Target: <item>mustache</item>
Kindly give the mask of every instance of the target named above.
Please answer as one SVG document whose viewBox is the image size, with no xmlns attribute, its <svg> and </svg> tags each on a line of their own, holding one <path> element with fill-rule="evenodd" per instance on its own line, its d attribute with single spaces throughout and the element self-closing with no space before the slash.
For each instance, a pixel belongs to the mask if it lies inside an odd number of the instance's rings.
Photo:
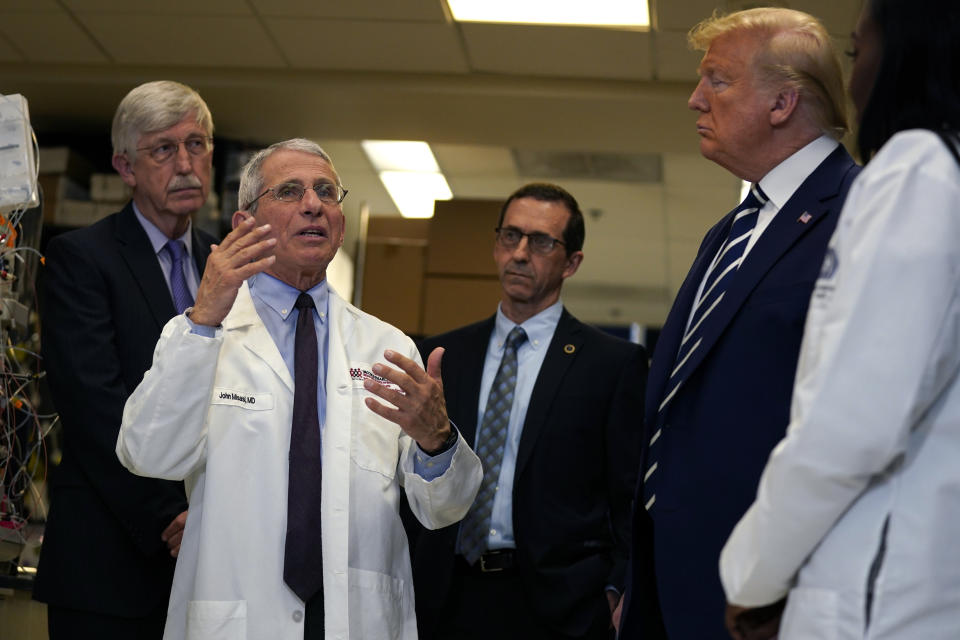
<svg viewBox="0 0 960 640">
<path fill-rule="evenodd" d="M 202 183 L 198 177 L 192 173 L 188 175 L 175 175 L 168 184 L 167 190 L 170 191 L 193 188 L 202 188 Z"/>
</svg>

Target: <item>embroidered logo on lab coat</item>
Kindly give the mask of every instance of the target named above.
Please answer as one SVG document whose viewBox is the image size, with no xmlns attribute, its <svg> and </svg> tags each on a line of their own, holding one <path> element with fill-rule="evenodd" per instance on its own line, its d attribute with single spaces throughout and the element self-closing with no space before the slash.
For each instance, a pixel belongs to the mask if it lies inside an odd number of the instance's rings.
<svg viewBox="0 0 960 640">
<path fill-rule="evenodd" d="M 819 278 L 816 283 L 812 294 L 811 301 L 812 308 L 821 308 L 825 305 L 832 299 L 835 287 L 835 278 L 839 265 L 838 257 L 833 247 L 829 247 L 824 257 Z"/>
<path fill-rule="evenodd" d="M 349 371 L 353 387 L 358 388 L 363 388 L 363 383 L 365 379 L 370 379 L 390 389 L 403 393 L 399 386 L 391 382 L 385 378 L 372 373 L 369 363 L 355 363 L 350 366 Z"/>
</svg>

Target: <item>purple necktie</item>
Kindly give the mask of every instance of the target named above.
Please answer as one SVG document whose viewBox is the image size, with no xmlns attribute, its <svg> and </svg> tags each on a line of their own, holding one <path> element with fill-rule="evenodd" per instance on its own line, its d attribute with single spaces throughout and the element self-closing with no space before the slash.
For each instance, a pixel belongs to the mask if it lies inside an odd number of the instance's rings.
<svg viewBox="0 0 960 640">
<path fill-rule="evenodd" d="M 178 314 L 181 314 L 187 308 L 193 305 L 194 301 L 193 297 L 190 292 L 185 279 L 183 267 L 184 257 L 186 253 L 182 242 L 178 240 L 171 240 L 166 243 L 165 248 L 171 258 L 172 264 L 170 272 L 170 284 L 174 305 Z"/>
<path fill-rule="evenodd" d="M 301 293 L 294 304 L 298 310 L 294 349 L 294 393 L 293 416 L 289 454 L 289 474 L 287 520 L 284 563 L 284 581 L 305 603 L 323 589 L 321 533 L 321 438 L 318 414 L 318 343 L 314 323 L 314 301 L 307 293 Z"/>
</svg>

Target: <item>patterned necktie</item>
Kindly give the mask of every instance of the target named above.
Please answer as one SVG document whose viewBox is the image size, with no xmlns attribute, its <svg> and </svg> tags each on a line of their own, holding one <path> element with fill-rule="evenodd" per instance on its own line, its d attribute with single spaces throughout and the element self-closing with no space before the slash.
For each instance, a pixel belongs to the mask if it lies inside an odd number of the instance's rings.
<svg viewBox="0 0 960 640">
<path fill-rule="evenodd" d="M 460 550 L 470 565 L 474 565 L 485 549 L 508 429 L 509 420 L 518 373 L 517 350 L 527 337 L 523 329 L 517 325 L 509 334 L 506 341 L 503 356 L 490 391 L 477 438 L 477 453 L 481 460 L 484 474 L 478 494 L 462 524 L 460 534 Z"/>
<path fill-rule="evenodd" d="M 185 248 L 181 241 L 177 240 L 169 240 L 164 247 L 171 259 L 172 264 L 170 272 L 170 284 L 174 305 L 178 314 L 182 313 L 187 308 L 193 305 L 194 301 L 193 297 L 190 292 L 185 279 L 183 267 L 184 257 L 186 254 Z"/>
<path fill-rule="evenodd" d="M 321 437 L 318 413 L 318 344 L 314 321 L 314 301 L 307 293 L 301 293 L 295 303 L 298 313 L 294 350 L 294 378 L 295 385 L 292 427 L 289 454 L 289 470 L 287 524 L 284 560 L 284 580 L 305 603 L 322 590 L 321 501 Z"/>
<path fill-rule="evenodd" d="M 658 466 L 656 448 L 663 426 L 667 407 L 691 371 L 689 364 L 692 356 L 701 345 L 704 329 L 708 326 L 711 313 L 720 305 L 744 258 L 744 252 L 757 221 L 759 212 L 768 200 L 758 184 L 753 184 L 748 195 L 735 211 L 733 221 L 725 243 L 704 277 L 702 293 L 692 314 L 686 333 L 682 339 L 667 386 L 668 392 L 659 406 L 656 422 L 657 428 L 650 441 L 647 456 L 648 465 L 644 477 L 645 508 L 649 510 L 656 501 L 652 477 Z"/>
</svg>

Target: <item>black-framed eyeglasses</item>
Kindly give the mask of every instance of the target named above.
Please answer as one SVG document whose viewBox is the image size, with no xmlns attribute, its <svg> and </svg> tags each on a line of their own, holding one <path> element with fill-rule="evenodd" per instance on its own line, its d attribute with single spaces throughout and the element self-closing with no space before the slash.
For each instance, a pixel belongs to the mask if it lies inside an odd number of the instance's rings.
<svg viewBox="0 0 960 640">
<path fill-rule="evenodd" d="M 547 234 L 538 232 L 528 233 L 523 232 L 518 229 L 510 227 L 499 227 L 495 229 L 497 236 L 497 240 L 500 245 L 506 249 L 513 249 L 517 247 L 524 236 L 528 239 L 527 244 L 531 251 L 542 255 L 546 255 L 551 253 L 557 245 L 561 245 L 566 246 L 564 242 Z"/>
<path fill-rule="evenodd" d="M 336 184 L 324 182 L 308 187 L 295 183 L 284 183 L 268 188 L 248 204 L 248 208 L 268 193 L 272 193 L 273 199 L 285 202 L 296 202 L 301 201 L 308 189 L 312 189 L 322 203 L 329 205 L 337 205 L 341 203 L 349 191 Z"/>
<path fill-rule="evenodd" d="M 205 155 L 211 151 L 213 147 L 213 141 L 212 137 L 195 135 L 179 140 L 165 140 L 149 146 L 137 148 L 137 151 L 147 151 L 153 160 L 158 163 L 164 163 L 168 161 L 176 155 L 181 143 L 190 155 L 199 157 Z"/>
</svg>

